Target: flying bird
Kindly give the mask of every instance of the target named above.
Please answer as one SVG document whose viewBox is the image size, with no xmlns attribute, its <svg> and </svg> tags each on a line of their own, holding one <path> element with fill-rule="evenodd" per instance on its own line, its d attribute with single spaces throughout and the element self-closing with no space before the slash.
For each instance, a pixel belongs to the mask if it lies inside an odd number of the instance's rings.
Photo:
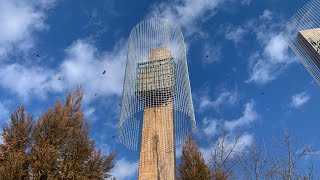
<svg viewBox="0 0 320 180">
<path fill-rule="evenodd" d="M 206 58 L 210 57 L 208 56 L 210 55 L 206 55 Z"/>
<path fill-rule="evenodd" d="M 106 74 L 106 70 L 105 71 L 104 69 L 103 74 Z"/>
<path fill-rule="evenodd" d="M 61 77 L 58 77 L 58 80 L 61 80 Z"/>
</svg>

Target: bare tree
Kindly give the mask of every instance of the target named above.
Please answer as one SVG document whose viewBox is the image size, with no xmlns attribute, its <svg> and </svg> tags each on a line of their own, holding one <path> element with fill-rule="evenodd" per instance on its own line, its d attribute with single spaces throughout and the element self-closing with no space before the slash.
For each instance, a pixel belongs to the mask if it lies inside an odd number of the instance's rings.
<svg viewBox="0 0 320 180">
<path fill-rule="evenodd" d="M 272 163 L 269 172 L 270 177 L 276 178 L 280 178 L 285 180 L 300 179 L 306 179 L 308 180 L 313 178 L 313 165 L 312 162 L 310 166 L 307 171 L 308 172 L 303 173 L 297 169 L 297 162 L 308 156 L 312 157 L 319 156 L 319 151 L 315 150 L 314 146 L 309 145 L 305 146 L 301 149 L 300 150 L 295 146 L 291 136 L 288 130 L 285 129 L 284 132 L 282 139 L 279 144 L 281 149 L 283 149 L 285 153 L 283 154 L 279 153 L 276 157 L 272 158 L 274 159 L 270 158 L 270 162 Z"/>
<path fill-rule="evenodd" d="M 282 139 L 274 145 L 269 145 L 269 147 L 272 146 L 277 150 L 272 153 L 267 152 L 266 148 L 262 146 L 258 146 L 254 145 L 246 149 L 246 153 L 240 155 L 236 158 L 240 160 L 240 165 L 244 173 L 244 178 L 249 180 L 272 179 L 277 179 L 290 180 L 294 179 L 309 180 L 313 179 L 313 164 L 311 163 L 309 168 L 305 169 L 297 167 L 297 163 L 305 157 L 308 156 L 319 156 L 318 152 L 311 146 L 305 146 L 300 150 L 295 146 L 290 134 L 286 129 L 282 138 Z M 303 173 L 302 170 L 306 170 Z"/>
<path fill-rule="evenodd" d="M 211 153 L 210 166 L 212 170 L 213 178 L 213 179 L 218 180 L 223 180 L 231 178 L 235 173 L 235 172 L 234 168 L 239 165 L 240 160 L 239 159 L 236 155 L 237 151 L 237 149 L 236 149 L 240 142 L 240 136 L 237 136 L 234 140 L 234 141 L 229 142 L 227 139 L 228 135 L 225 131 L 222 135 L 212 147 Z"/>
<path fill-rule="evenodd" d="M 240 154 L 236 155 L 240 162 L 240 166 L 243 171 L 243 175 L 242 175 L 244 179 L 252 180 L 269 179 L 268 172 L 270 168 L 270 160 L 269 162 L 270 155 L 267 151 L 265 145 L 258 144 L 254 144 L 251 146 L 246 148 L 245 153 Z"/>
</svg>

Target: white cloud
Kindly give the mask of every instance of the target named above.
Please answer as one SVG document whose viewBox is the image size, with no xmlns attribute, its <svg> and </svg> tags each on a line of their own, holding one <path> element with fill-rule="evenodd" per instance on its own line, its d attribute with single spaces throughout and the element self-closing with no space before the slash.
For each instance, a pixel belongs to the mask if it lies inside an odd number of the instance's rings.
<svg viewBox="0 0 320 180">
<path fill-rule="evenodd" d="M 227 91 L 223 90 L 215 100 L 211 100 L 211 98 L 207 96 L 204 96 L 200 97 L 200 102 L 199 107 L 201 111 L 202 111 L 209 108 L 218 109 L 223 105 L 234 105 L 236 102 L 238 98 L 237 92 L 236 90 L 232 92 L 231 91 Z"/>
<path fill-rule="evenodd" d="M 273 37 L 269 40 L 264 49 L 264 52 L 265 54 L 271 62 L 271 63 L 288 64 L 292 62 L 293 61 L 289 59 L 288 50 L 288 46 L 282 34 L 276 34 L 271 36 Z"/>
<path fill-rule="evenodd" d="M 34 0 L 30 1 L 18 0 L 12 0 L 8 1 L 4 0 L 0 0 L 0 27 L 1 31 L 0 36 L 0 56 L 4 57 L 8 54 L 13 50 L 18 51 L 24 52 L 28 50 L 34 46 L 35 40 L 33 36 L 35 32 L 43 31 L 49 27 L 45 24 L 46 14 L 43 12 L 54 4 L 54 0 L 44 0 L 38 1 Z"/>
<path fill-rule="evenodd" d="M 263 14 L 259 17 L 260 19 L 271 20 L 272 18 L 272 12 L 271 11 L 266 9 L 267 10 L 264 10 Z"/>
<path fill-rule="evenodd" d="M 245 151 L 246 148 L 251 146 L 253 144 L 254 140 L 254 139 L 253 135 L 249 134 L 244 134 L 242 135 L 241 135 L 237 141 L 237 143 L 236 140 L 236 139 L 226 141 L 226 146 L 224 147 L 228 147 L 225 149 L 229 149 L 236 143 L 236 145 L 234 149 L 235 149 L 235 151 L 233 155 L 239 154 Z"/>
<path fill-rule="evenodd" d="M 226 31 L 225 35 L 226 39 L 231 40 L 237 44 L 243 42 L 244 36 L 248 33 L 254 33 L 259 49 L 252 52 L 249 58 L 249 78 L 245 81 L 248 83 L 253 82 L 259 84 L 265 84 L 270 82 L 274 80 L 280 76 L 289 65 L 295 62 L 295 58 L 294 58 L 289 55 L 289 51 L 287 43 L 282 35 L 281 28 L 283 24 L 280 18 L 273 13 L 269 10 L 264 10 L 262 14 L 257 18 L 248 20 L 241 25 L 237 26 L 230 25 L 226 27 Z"/>
<path fill-rule="evenodd" d="M 57 69 L 51 69 L 47 67 L 41 67 L 34 64 L 31 66 L 25 64 L 13 63 L 4 63 L 0 65 L 0 86 L 10 90 L 26 100 L 32 95 L 37 95 L 37 97 L 44 98 L 48 92 L 60 92 L 74 88 L 74 87 L 82 82 L 85 94 L 84 99 L 86 100 L 103 95 L 121 95 L 126 56 L 126 43 L 118 43 L 112 51 L 99 52 L 92 43 L 82 40 L 78 40 L 73 43 L 66 51 L 67 56 Z M 11 1 L 0 0 L 0 58 L 5 59 L 6 55 L 13 53 L 18 54 L 22 52 L 27 52 L 35 46 L 36 42 L 36 33 L 47 29 L 49 26 L 45 23 L 46 17 L 46 11 L 55 5 L 55 0 L 9 0 Z M 102 75 L 103 70 L 107 70 L 106 74 Z M 61 80 L 57 79 L 61 76 Z"/>
<path fill-rule="evenodd" d="M 254 139 L 253 135 L 249 134 L 244 134 L 236 138 L 230 139 L 232 138 L 227 138 L 225 142 L 223 143 L 225 143 L 224 148 L 225 146 L 226 151 L 230 151 L 230 150 L 234 145 L 234 149 L 233 153 L 231 153 L 232 156 L 242 153 L 245 149 L 253 144 Z M 217 140 L 220 141 L 221 141 L 221 139 Z"/>
<path fill-rule="evenodd" d="M 56 78 L 53 71 L 39 67 L 35 66 L 31 67 L 26 67 L 16 63 L 8 65 L 1 67 L 0 65 L 0 86 L 4 87 L 17 94 L 26 100 L 28 100 L 30 95 L 36 95 L 41 98 L 45 97 L 48 92 L 61 91 L 63 88 L 62 84 Z"/>
<path fill-rule="evenodd" d="M 234 0 L 174 0 L 170 1 L 160 1 L 160 3 L 156 3 L 150 8 L 149 13 L 146 17 L 159 17 L 168 19 L 180 25 L 184 32 L 184 36 L 187 37 L 194 35 L 196 35 L 201 38 L 208 38 L 212 34 L 201 28 L 201 24 L 207 21 L 213 17 L 219 10 L 225 10 L 224 6 L 230 6 L 234 3 L 236 3 L 236 6 L 241 5 L 249 5 L 252 0 L 244 0 L 240 1 Z M 222 47 L 216 44 L 205 44 L 205 47 L 203 48 L 203 52 L 205 55 L 201 61 L 205 64 L 210 64 L 219 61 L 222 57 Z M 186 43 L 186 47 L 188 47 L 188 40 L 184 43 Z M 186 52 L 188 53 L 188 48 Z M 208 55 L 208 58 L 205 56 Z"/>
<path fill-rule="evenodd" d="M 292 96 L 291 102 L 290 105 L 295 108 L 298 108 L 302 106 L 307 103 L 310 99 L 310 97 L 306 92 L 303 92 L 296 94 Z"/>
<path fill-rule="evenodd" d="M 258 43 L 262 46 L 262 50 L 259 50 L 253 53 L 249 59 L 249 79 L 245 82 L 253 82 L 259 84 L 266 84 L 279 77 L 289 65 L 295 62 L 295 58 L 290 56 L 288 47 L 287 43 L 282 35 L 281 29 L 283 22 L 276 17 L 272 12 L 268 10 L 264 10 L 263 14 L 257 19 L 253 21 L 247 23 L 250 29 L 251 27 L 256 35 L 256 39 Z"/>
<path fill-rule="evenodd" d="M 123 80 L 124 74 L 126 55 L 126 48 L 125 43 L 121 43 L 117 45 L 111 52 L 100 52 L 90 43 L 82 40 L 78 40 L 71 45 L 66 51 L 67 57 L 63 62 L 60 67 L 60 73 L 63 78 L 63 81 L 70 86 L 75 86 L 79 84 L 83 84 L 84 91 L 86 95 L 91 97 L 103 95 L 120 95 L 122 91 Z M 106 74 L 102 73 L 106 70 Z"/>
<path fill-rule="evenodd" d="M 66 90 L 74 89 L 78 84 L 83 84 L 84 96 L 85 101 L 102 96 L 117 95 L 121 95 L 124 72 L 126 56 L 125 55 L 125 43 L 118 43 L 112 51 L 100 52 L 96 49 L 94 45 L 88 42 L 81 40 L 79 40 L 74 42 L 71 46 L 66 49 L 67 56 L 56 71 L 45 67 L 33 66 L 31 67 L 16 63 L 0 66 L 0 86 L 4 87 L 17 94 L 21 97 L 27 100 L 33 95 L 43 98 L 50 92 L 62 92 Z M 106 70 L 106 74 L 102 74 L 104 70 Z"/>
<path fill-rule="evenodd" d="M 196 20 L 197 20 L 203 16 L 207 11 L 214 11 L 223 0 L 200 0 L 196 1 L 190 0 L 185 0 L 183 1 L 177 1 L 163 2 L 159 4 L 156 4 L 151 11 L 151 15 L 156 16 L 165 17 L 167 18 L 175 21 L 180 25 L 184 27 L 188 27 L 193 28 L 195 27 Z"/>
<path fill-rule="evenodd" d="M 233 158 L 235 155 L 243 153 L 246 149 L 248 147 L 252 146 L 254 139 L 253 135 L 245 133 L 238 137 L 234 138 L 230 137 L 232 136 L 227 136 L 219 138 L 213 145 L 213 146 L 206 148 L 200 148 L 200 150 L 202 153 L 204 158 L 207 163 L 210 162 L 211 156 L 211 154 L 216 148 L 220 154 L 221 152 L 223 156 L 225 157 L 222 158 L 226 158 L 225 155 L 226 157 L 230 152 L 230 154 L 229 158 Z M 222 144 L 223 146 L 223 151 L 221 148 Z"/>
<path fill-rule="evenodd" d="M 0 0 L 0 27 L 1 31 L 0 36 L 0 60 L 5 63 L 0 63 L 0 86 L 18 95 L 26 100 L 28 99 L 30 94 L 36 95 L 41 98 L 45 97 L 48 91 L 62 91 L 62 84 L 55 80 L 54 71 L 35 65 L 32 66 L 15 63 L 8 64 L 10 59 L 5 59 L 11 54 L 18 56 L 24 53 L 28 53 L 30 49 L 34 48 L 36 41 L 35 33 L 46 30 L 50 27 L 45 23 L 46 17 L 46 11 L 55 6 L 55 0 L 9 0 L 11 1 Z"/>
<path fill-rule="evenodd" d="M 241 5 L 249 5 L 251 2 L 251 0 L 243 0 L 239 1 L 235 0 L 196 0 L 198 1 L 192 0 L 175 0 L 169 1 L 159 3 L 154 5 L 150 10 L 149 16 L 164 17 L 178 23 L 181 26 L 187 30 L 187 36 L 195 32 L 201 33 L 199 26 L 198 26 L 200 22 L 203 22 L 209 19 L 216 14 L 220 7 L 222 7 L 225 3 L 228 6 L 232 5 L 229 3 L 237 3 Z"/>
<path fill-rule="evenodd" d="M 252 100 L 245 105 L 245 108 L 243 114 L 240 118 L 228 121 L 225 121 L 224 125 L 227 130 L 232 131 L 237 128 L 240 127 L 244 126 L 249 125 L 253 122 L 258 118 L 258 114 L 257 113 L 254 109 L 254 103 Z"/>
<path fill-rule="evenodd" d="M 269 36 L 269 40 L 267 42 L 264 46 L 263 52 L 257 52 L 252 55 L 249 60 L 250 64 L 249 68 L 250 70 L 250 78 L 245 82 L 254 82 L 260 84 L 265 84 L 277 78 L 283 71 L 286 67 L 295 61 L 289 56 L 288 51 L 288 46 L 281 33 Z"/>
<path fill-rule="evenodd" d="M 234 27 L 230 25 L 230 26 L 227 27 L 225 35 L 226 39 L 231 40 L 235 43 L 237 44 L 238 43 L 242 40 L 244 36 L 248 31 L 244 28 L 240 26 Z"/>
<path fill-rule="evenodd" d="M 112 174 L 118 179 L 120 180 L 131 179 L 129 178 L 137 174 L 139 165 L 139 162 L 130 162 L 125 159 L 126 158 L 122 158 L 116 162 L 116 166 L 115 167 L 112 171 L 111 174 Z"/>
<path fill-rule="evenodd" d="M 204 133 L 208 136 L 214 136 L 217 132 L 217 127 L 218 125 L 216 120 L 214 119 L 210 119 L 206 117 L 203 119 L 204 129 L 203 128 Z"/>
<path fill-rule="evenodd" d="M 247 83 L 251 82 L 255 82 L 259 84 L 265 84 L 275 79 L 278 75 L 278 73 L 270 73 L 274 71 L 274 66 L 266 61 L 265 59 L 261 58 L 259 54 L 257 53 L 255 54 L 253 54 L 249 59 L 250 65 L 249 70 L 250 72 L 249 76 L 250 76 L 248 80 L 246 80 Z"/>
</svg>

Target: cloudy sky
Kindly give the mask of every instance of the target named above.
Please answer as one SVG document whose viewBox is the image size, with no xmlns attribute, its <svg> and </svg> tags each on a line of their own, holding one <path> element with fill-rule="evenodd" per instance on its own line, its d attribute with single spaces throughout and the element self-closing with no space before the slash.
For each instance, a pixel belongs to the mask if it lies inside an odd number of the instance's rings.
<svg viewBox="0 0 320 180">
<path fill-rule="evenodd" d="M 78 84 L 83 84 L 84 96 L 83 109 L 92 127 L 91 137 L 97 141 L 97 146 L 106 153 L 113 151 L 118 153 L 117 166 L 112 173 L 120 179 L 136 179 L 139 159 L 139 152 L 127 150 L 116 138 L 117 126 L 127 50 L 127 42 L 131 29 L 140 21 L 148 17 L 165 17 L 180 25 L 184 34 L 187 51 L 187 55 L 197 126 L 195 137 L 204 153 L 208 154 L 210 144 L 214 144 L 219 134 L 226 129 L 231 135 L 240 134 L 241 149 L 252 144 L 256 141 L 262 141 L 266 144 L 274 144 L 274 139 L 280 136 L 284 128 L 289 129 L 298 147 L 308 144 L 314 145 L 320 141 L 319 128 L 319 102 L 320 96 L 319 87 L 288 47 L 281 34 L 282 27 L 292 14 L 305 4 L 307 0 L 179 0 L 156 1 L 94 0 L 88 1 L 80 0 L 0 0 L 0 125 L 8 121 L 10 113 L 20 105 L 25 105 L 28 112 L 37 117 L 55 103 L 58 98 L 64 98 L 69 90 L 74 90 Z M 107 74 L 101 74 L 105 69 Z M 229 143 L 233 141 L 230 135 Z"/>
</svg>

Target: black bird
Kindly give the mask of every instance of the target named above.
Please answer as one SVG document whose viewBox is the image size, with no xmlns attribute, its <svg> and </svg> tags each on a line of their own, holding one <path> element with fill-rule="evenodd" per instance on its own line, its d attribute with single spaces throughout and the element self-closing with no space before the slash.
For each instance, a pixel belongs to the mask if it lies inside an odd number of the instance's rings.
<svg viewBox="0 0 320 180">
<path fill-rule="evenodd" d="M 114 136 L 111 137 L 114 138 L 115 138 L 115 134 Z"/>
<path fill-rule="evenodd" d="M 210 55 L 206 55 L 206 58 L 210 57 L 208 56 Z"/>
<path fill-rule="evenodd" d="M 36 57 L 40 57 L 40 55 L 38 54 L 36 54 Z"/>
<path fill-rule="evenodd" d="M 58 77 L 58 80 L 61 80 L 61 77 Z"/>
<path fill-rule="evenodd" d="M 95 93 L 95 96 L 97 96 L 97 93 Z"/>
<path fill-rule="evenodd" d="M 263 95 L 264 95 L 264 92 L 260 93 Z"/>
<path fill-rule="evenodd" d="M 106 70 L 105 71 L 104 69 L 103 74 L 106 74 Z"/>
</svg>

